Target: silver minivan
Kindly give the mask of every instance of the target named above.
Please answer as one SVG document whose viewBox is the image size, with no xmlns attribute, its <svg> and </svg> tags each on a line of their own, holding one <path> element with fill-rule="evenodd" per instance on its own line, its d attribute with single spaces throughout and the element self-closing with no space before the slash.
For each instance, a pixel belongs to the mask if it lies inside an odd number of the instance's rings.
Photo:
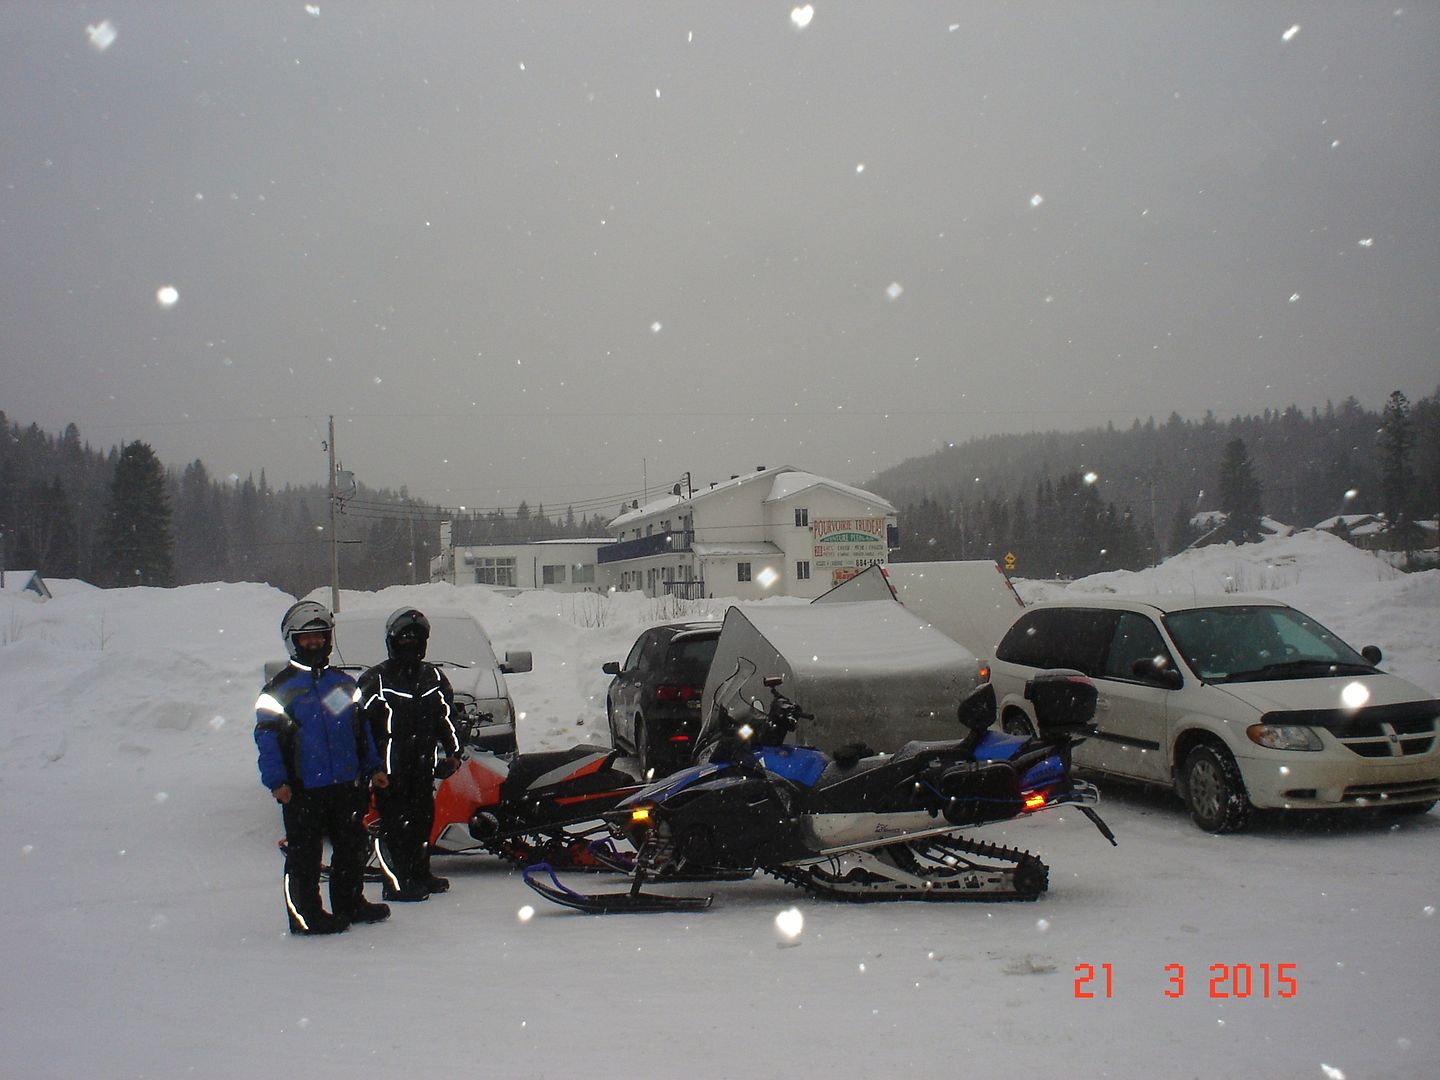
<svg viewBox="0 0 1440 1080">
<path fill-rule="evenodd" d="M 1440 701 L 1414 685 L 1379 669 L 1380 651 L 1371 645 L 1358 652 L 1306 614 L 1276 600 L 1239 597 L 1086 597 L 1037 604 L 1023 612 L 998 644 L 992 670 L 1002 725 L 1011 732 L 1033 729 L 1034 713 L 1024 697 L 1024 683 L 1042 668 L 1069 668 L 1083 672 L 1097 685 L 1096 734 L 1074 749 L 1074 763 L 1092 772 L 1174 787 L 1199 827 L 1218 834 L 1245 828 L 1251 809 L 1385 808 L 1404 813 L 1426 813 L 1440 797 Z"/>
</svg>

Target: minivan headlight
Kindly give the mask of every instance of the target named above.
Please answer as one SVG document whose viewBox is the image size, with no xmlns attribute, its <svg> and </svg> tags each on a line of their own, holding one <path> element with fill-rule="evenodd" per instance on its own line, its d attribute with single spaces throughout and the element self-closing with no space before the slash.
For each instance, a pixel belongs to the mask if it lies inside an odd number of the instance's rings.
<svg viewBox="0 0 1440 1080">
<path fill-rule="evenodd" d="M 1247 728 L 1247 735 L 1255 744 L 1271 749 L 1305 751 L 1319 751 L 1323 749 L 1323 742 L 1312 728 L 1302 725 L 1255 724 Z"/>
</svg>

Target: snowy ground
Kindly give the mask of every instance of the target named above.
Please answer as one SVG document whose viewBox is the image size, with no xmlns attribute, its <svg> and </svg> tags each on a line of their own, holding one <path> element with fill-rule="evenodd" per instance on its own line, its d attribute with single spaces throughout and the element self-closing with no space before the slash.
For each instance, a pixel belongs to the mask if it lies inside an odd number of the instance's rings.
<svg viewBox="0 0 1440 1080">
<path fill-rule="evenodd" d="M 547 1077 L 973 1076 L 1411 1078 L 1440 1076 L 1436 994 L 1440 986 L 1440 816 L 1267 822 L 1246 835 L 1218 838 L 1199 832 L 1172 798 L 1106 787 L 1102 810 L 1121 843 L 1113 849 L 1083 820 L 1048 815 L 978 835 L 1038 852 L 1051 866 L 1051 891 L 1034 904 L 852 906 L 809 900 L 773 880 L 718 886 L 714 909 L 699 915 L 589 917 L 542 905 L 509 869 L 489 859 L 446 860 L 452 892 L 332 939 L 290 938 L 279 897 L 278 810 L 257 782 L 251 728 L 261 663 L 281 654 L 275 626 L 290 597 L 260 585 L 102 591 L 58 581 L 51 603 L 0 600 L 0 798 L 6 887 L 0 897 L 0 1075 L 29 1078 L 464 1075 Z M 1312 613 L 1356 645 L 1380 644 L 1388 668 L 1440 695 L 1440 572 L 1404 577 L 1331 537 L 1309 535 L 1187 555 L 1150 572 L 1085 579 L 1075 591 L 1269 591 Z M 534 649 L 535 671 L 510 680 L 521 710 L 523 751 L 605 739 L 602 662 L 621 658 L 641 626 L 672 614 L 655 601 L 493 593 L 431 585 L 344 596 L 345 607 L 459 604 L 479 615 L 499 645 Z M 1249 965 L 1249 996 L 1212 997 L 1211 965 Z M 780 947 L 773 919 L 794 904 L 806 919 L 798 947 Z M 1077 964 L 1095 965 L 1091 999 L 1077 997 Z M 1022 582 L 1027 598 L 1056 593 L 1058 584 Z M 1184 965 L 1183 996 L 1174 993 L 1169 965 Z M 1280 964 L 1298 989 L 1281 998 Z"/>
</svg>

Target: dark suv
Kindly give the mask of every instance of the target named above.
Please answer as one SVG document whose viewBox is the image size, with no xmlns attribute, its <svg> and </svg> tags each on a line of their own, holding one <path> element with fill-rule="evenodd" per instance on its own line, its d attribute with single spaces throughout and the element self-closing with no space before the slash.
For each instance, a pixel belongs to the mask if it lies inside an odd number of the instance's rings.
<svg viewBox="0 0 1440 1080">
<path fill-rule="evenodd" d="M 604 663 L 602 670 L 613 677 L 607 692 L 607 715 L 612 745 L 637 755 L 642 775 L 662 776 L 689 762 L 693 749 L 693 741 L 699 730 L 702 691 L 721 629 L 719 621 L 685 621 L 652 627 L 639 636 L 623 663 Z"/>
</svg>

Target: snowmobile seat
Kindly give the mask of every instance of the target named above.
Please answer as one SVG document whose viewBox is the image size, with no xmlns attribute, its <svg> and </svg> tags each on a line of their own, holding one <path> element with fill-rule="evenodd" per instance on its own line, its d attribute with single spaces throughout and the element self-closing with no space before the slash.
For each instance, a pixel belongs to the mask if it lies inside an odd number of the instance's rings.
<svg viewBox="0 0 1440 1080">
<path fill-rule="evenodd" d="M 606 757 L 600 769 L 609 770 L 619 753 L 610 747 L 587 744 L 580 744 L 566 749 L 517 755 L 511 763 L 508 774 L 501 785 L 500 793 L 502 801 L 508 801 L 519 796 L 538 780 L 553 772 L 559 772 L 558 781 L 569 771 L 565 767 L 598 754 Z"/>
</svg>

